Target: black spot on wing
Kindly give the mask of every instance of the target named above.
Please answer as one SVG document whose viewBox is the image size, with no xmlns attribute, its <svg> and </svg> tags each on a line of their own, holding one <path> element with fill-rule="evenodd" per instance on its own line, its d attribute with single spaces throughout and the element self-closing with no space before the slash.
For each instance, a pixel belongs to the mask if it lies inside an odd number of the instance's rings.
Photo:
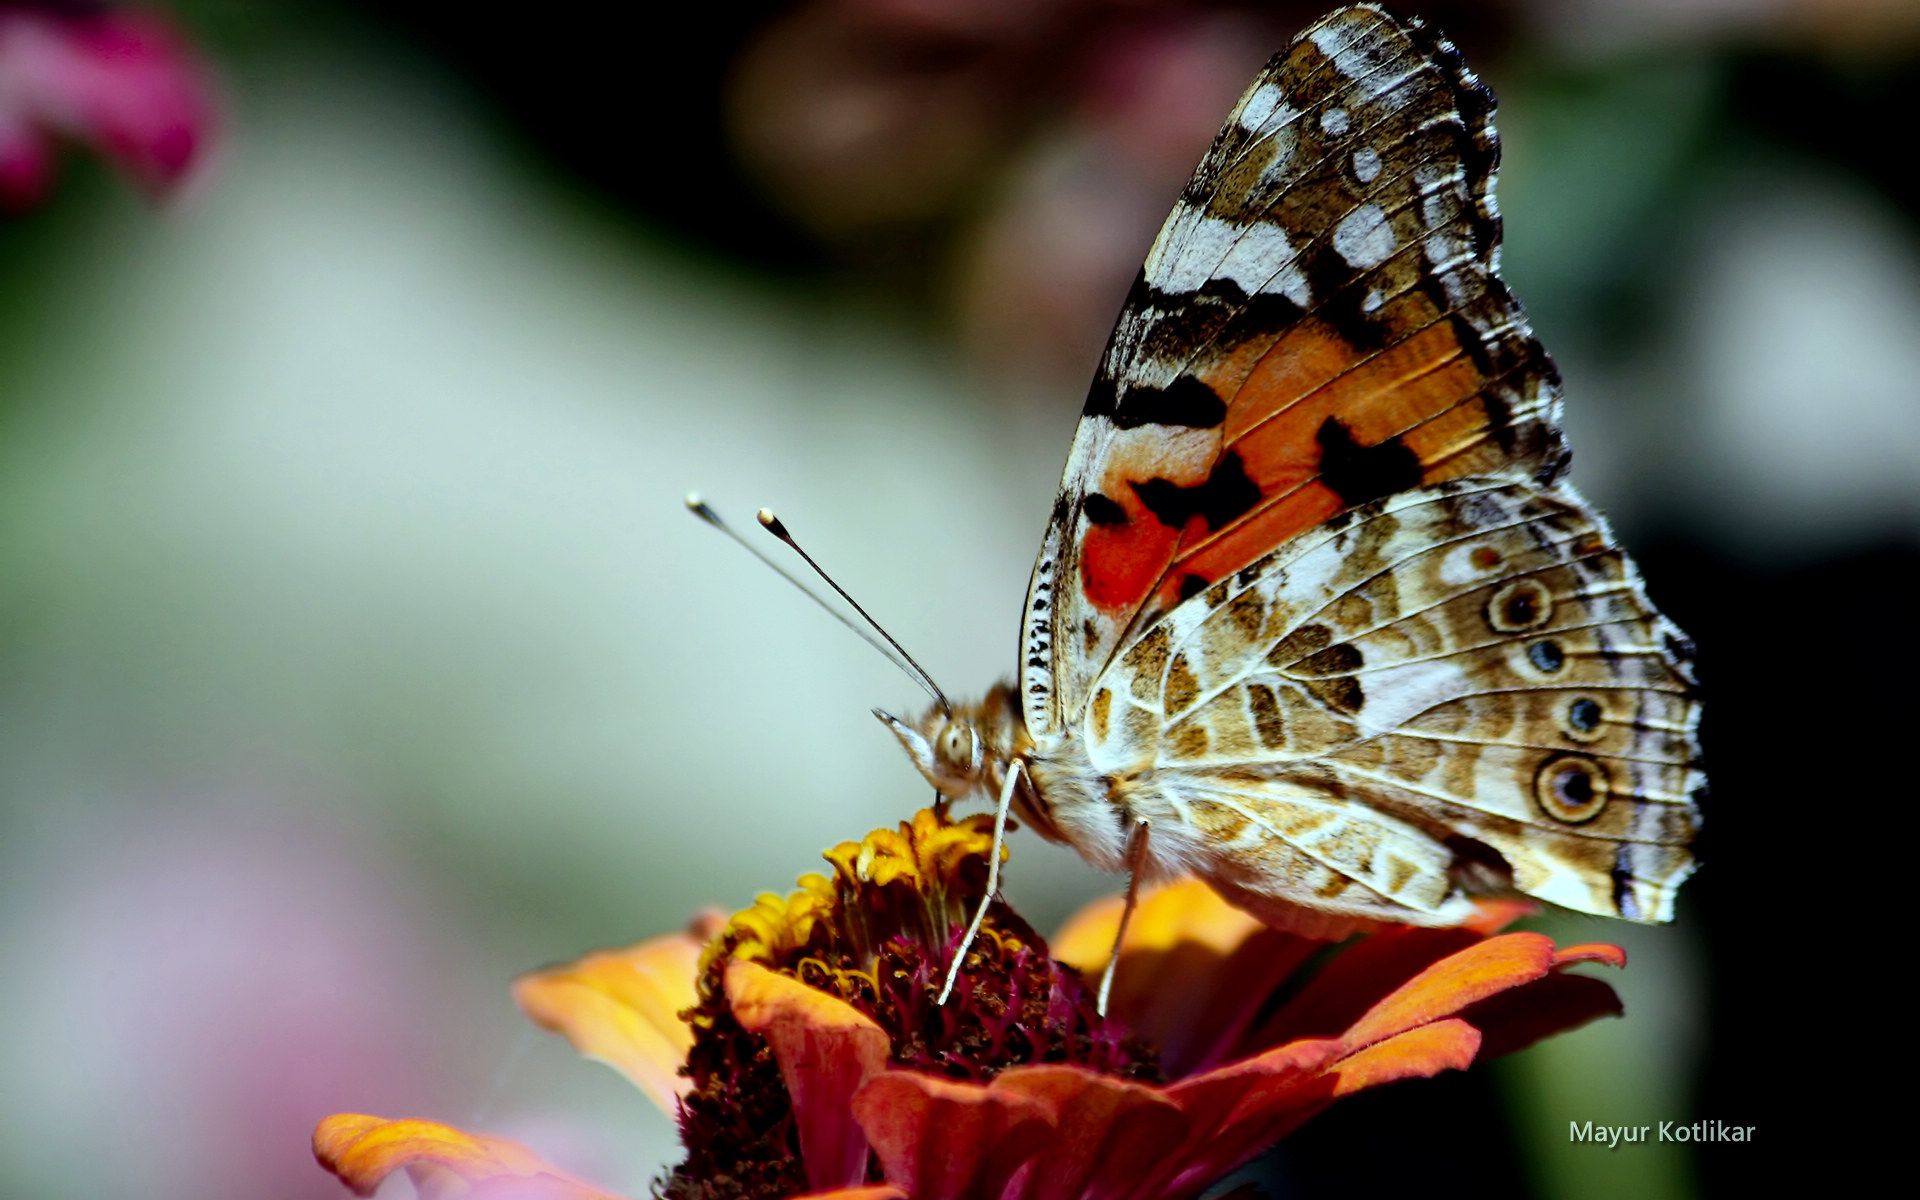
<svg viewBox="0 0 1920 1200">
<path fill-rule="evenodd" d="M 1321 449 L 1320 473 L 1322 481 L 1348 506 L 1356 505 L 1417 487 L 1423 475 L 1419 457 L 1397 436 L 1373 446 L 1362 446 L 1353 437 L 1348 427 L 1336 417 L 1327 417 L 1315 435 Z"/>
<path fill-rule="evenodd" d="M 1117 408 L 1117 392 L 1116 383 L 1103 367 L 1094 377 L 1082 409 L 1082 418 L 1105 417 L 1111 420 Z"/>
<path fill-rule="evenodd" d="M 1262 334 L 1272 334 L 1297 322 L 1303 314 L 1301 307 L 1280 293 L 1263 291 L 1249 294 L 1233 279 L 1213 277 L 1191 292 L 1167 292 L 1149 287 L 1138 295 L 1142 305 L 1137 360 L 1173 363 L 1187 362 L 1214 349 L 1229 347 Z"/>
<path fill-rule="evenodd" d="M 1183 601 L 1189 599 L 1205 590 L 1208 582 L 1198 574 L 1188 573 L 1180 581 L 1178 587 L 1179 598 Z"/>
<path fill-rule="evenodd" d="M 1261 498 L 1259 486 L 1248 476 L 1239 452 L 1229 452 L 1219 460 L 1206 480 L 1197 484 L 1183 486 L 1161 477 L 1130 485 L 1152 516 L 1171 529 L 1182 529 L 1195 515 L 1204 518 L 1210 530 L 1218 530 L 1256 506 Z"/>
<path fill-rule="evenodd" d="M 1148 424 L 1194 428 L 1211 428 L 1223 422 L 1227 405 L 1208 385 L 1191 375 L 1181 375 L 1165 388 L 1143 385 L 1131 386 L 1122 394 L 1111 417 L 1117 428 L 1129 429 Z"/>
<path fill-rule="evenodd" d="M 1379 275 L 1373 271 L 1356 271 L 1328 240 L 1317 244 L 1305 259 L 1304 268 L 1313 296 L 1321 299 L 1315 310 L 1316 316 L 1327 323 L 1345 340 L 1360 350 L 1376 350 L 1386 346 L 1391 329 L 1365 311 L 1364 298 Z"/>
<path fill-rule="evenodd" d="M 1304 684 L 1310 694 L 1331 709 L 1342 714 L 1351 715 L 1358 713 L 1365 704 L 1364 690 L 1358 680 L 1347 676 L 1309 678 Z"/>
<path fill-rule="evenodd" d="M 1083 502 L 1083 510 L 1090 522 L 1097 526 L 1115 526 L 1124 524 L 1129 520 L 1125 510 L 1118 502 L 1098 491 L 1087 494 Z"/>
</svg>

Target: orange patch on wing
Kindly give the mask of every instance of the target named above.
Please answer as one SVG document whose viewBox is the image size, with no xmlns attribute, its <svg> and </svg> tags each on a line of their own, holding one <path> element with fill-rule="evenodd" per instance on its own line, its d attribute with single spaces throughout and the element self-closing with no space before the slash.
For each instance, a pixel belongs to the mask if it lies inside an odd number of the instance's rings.
<svg viewBox="0 0 1920 1200">
<path fill-rule="evenodd" d="M 1427 481 L 1438 481 L 1493 471 L 1508 460 L 1508 455 L 1491 436 L 1491 424 L 1484 401 L 1477 394 L 1406 434 L 1402 440 L 1422 463 Z"/>
<path fill-rule="evenodd" d="M 1220 394 L 1230 398 L 1223 434 L 1226 444 L 1233 445 L 1253 429 L 1359 364 L 1366 354 L 1339 335 L 1324 322 L 1310 319 L 1292 328 L 1265 348 L 1257 360 L 1249 364 L 1236 352 L 1201 377 Z M 1310 437 L 1301 450 L 1312 448 Z"/>
<path fill-rule="evenodd" d="M 1109 497 L 1124 494 L 1129 523 L 1090 530 L 1083 548 L 1083 590 L 1090 603 L 1112 615 L 1136 611 L 1152 592 L 1156 605 L 1169 609 L 1180 601 L 1180 586 L 1191 575 L 1210 583 L 1239 570 L 1348 507 L 1341 497 L 1320 482 L 1322 429 L 1329 418 L 1338 419 L 1354 442 L 1371 447 L 1399 436 L 1424 467 L 1426 483 L 1465 475 L 1495 466 L 1502 453 L 1488 436 L 1489 416 L 1478 396 L 1487 383 L 1450 323 L 1438 321 L 1377 353 L 1355 345 L 1324 321 L 1309 318 L 1274 340 L 1254 339 L 1229 348 L 1198 373 L 1200 378 L 1229 401 L 1221 449 L 1238 452 L 1245 470 L 1262 495 L 1258 508 L 1217 534 L 1197 520 L 1176 535 L 1145 512 L 1128 488 L 1109 486 Z"/>
<path fill-rule="evenodd" d="M 1426 469 L 1425 482 L 1457 477 L 1488 467 L 1500 451 L 1489 441 L 1487 410 L 1477 396 L 1486 383 L 1450 324 L 1437 323 L 1371 356 L 1321 321 L 1307 321 L 1273 342 L 1244 376 L 1235 380 L 1245 356 L 1237 351 L 1226 360 L 1231 366 L 1209 374 L 1209 382 L 1232 397 L 1225 427 L 1225 445 L 1237 453 L 1263 496 L 1260 507 L 1219 534 L 1193 529 L 1169 566 L 1157 598 L 1165 606 L 1178 602 L 1177 581 L 1191 574 L 1211 582 L 1251 564 L 1281 544 L 1337 515 L 1347 504 L 1318 479 L 1321 469 L 1320 431 L 1329 417 L 1339 420 L 1353 440 L 1368 447 L 1400 436 Z M 1471 453 L 1484 443 L 1489 454 Z"/>
<path fill-rule="evenodd" d="M 1081 551 L 1082 590 L 1089 602 L 1106 613 L 1123 615 L 1136 610 L 1162 574 L 1178 541 L 1178 531 L 1166 527 L 1143 511 L 1127 524 L 1107 527 L 1097 526 L 1088 529 Z"/>
<path fill-rule="evenodd" d="M 1184 487 L 1204 481 L 1210 461 L 1186 463 L 1153 454 L 1154 445 L 1141 442 L 1131 447 L 1131 453 L 1116 452 L 1101 482 L 1101 492 L 1120 506 L 1127 518 L 1123 524 L 1090 526 L 1081 546 L 1081 588 L 1088 602 L 1111 617 L 1120 618 L 1137 611 L 1164 573 L 1181 540 L 1183 531 L 1164 524 L 1141 501 L 1133 485 L 1158 477 Z M 1204 527 L 1203 522 L 1189 521 L 1187 525 Z"/>
<path fill-rule="evenodd" d="M 1374 445 L 1435 420 L 1475 395 L 1485 382 L 1450 326 L 1440 323 L 1369 357 L 1323 328 L 1304 329 L 1281 340 L 1247 379 L 1230 410 L 1229 426 L 1244 429 L 1228 435 L 1229 443 L 1242 454 L 1256 480 L 1263 480 L 1263 469 L 1283 478 L 1296 475 L 1304 465 L 1317 472 L 1320 427 L 1328 417 L 1338 418 L 1360 445 Z M 1303 340 L 1312 359 L 1340 368 L 1336 373 L 1316 379 L 1303 377 L 1294 358 L 1294 343 Z M 1242 427 L 1238 418 L 1242 409 L 1265 416 Z"/>
<path fill-rule="evenodd" d="M 1218 535 L 1194 546 L 1175 559 L 1168 583 L 1161 590 L 1160 601 L 1168 607 L 1178 602 L 1177 579 L 1193 574 L 1211 583 L 1260 559 L 1286 540 L 1329 519 L 1344 507 L 1336 494 L 1322 484 L 1312 483 L 1267 502 L 1246 519 Z"/>
</svg>

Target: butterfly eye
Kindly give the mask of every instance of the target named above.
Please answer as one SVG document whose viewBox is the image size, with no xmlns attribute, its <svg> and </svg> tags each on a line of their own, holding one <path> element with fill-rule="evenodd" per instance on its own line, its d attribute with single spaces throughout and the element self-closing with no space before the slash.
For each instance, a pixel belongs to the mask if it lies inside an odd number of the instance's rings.
<svg viewBox="0 0 1920 1200">
<path fill-rule="evenodd" d="M 1609 798 L 1609 782 L 1605 770 L 1593 759 L 1575 755 L 1562 755 L 1546 760 L 1536 774 L 1534 791 L 1541 808 L 1551 817 L 1570 824 L 1584 823 L 1592 820 L 1603 811 Z"/>
<path fill-rule="evenodd" d="M 938 740 L 938 753 L 944 764 L 971 773 L 977 766 L 977 753 L 976 736 L 971 726 L 960 722 L 952 722 L 945 727 Z"/>
</svg>

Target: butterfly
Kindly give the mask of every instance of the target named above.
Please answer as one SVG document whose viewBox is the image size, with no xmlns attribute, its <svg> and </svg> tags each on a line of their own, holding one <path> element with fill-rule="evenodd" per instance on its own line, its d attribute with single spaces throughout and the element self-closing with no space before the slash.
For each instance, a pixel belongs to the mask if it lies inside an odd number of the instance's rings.
<svg viewBox="0 0 1920 1200">
<path fill-rule="evenodd" d="M 999 795 L 997 838 L 1009 813 L 1100 867 L 1144 879 L 1193 874 L 1269 924 L 1323 937 L 1386 922 L 1445 927 L 1468 919 L 1476 893 L 1509 889 L 1582 913 L 1670 921 L 1677 887 L 1692 871 L 1702 792 L 1692 645 L 1654 606 L 1604 520 L 1566 481 L 1560 377 L 1498 273 L 1501 225 L 1493 194 L 1499 149 L 1492 97 L 1450 41 L 1421 23 L 1361 4 L 1325 16 L 1269 62 L 1238 101 L 1165 222 L 1126 300 L 1085 404 L 1027 592 L 1017 677 L 972 705 L 933 708 L 914 722 L 880 714 L 942 796 Z"/>
</svg>

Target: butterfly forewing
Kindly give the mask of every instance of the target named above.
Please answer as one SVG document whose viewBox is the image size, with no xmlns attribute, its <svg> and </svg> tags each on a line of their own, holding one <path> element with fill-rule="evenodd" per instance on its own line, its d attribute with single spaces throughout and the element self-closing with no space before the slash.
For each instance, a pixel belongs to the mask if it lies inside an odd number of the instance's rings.
<svg viewBox="0 0 1920 1200">
<path fill-rule="evenodd" d="M 1026 717 L 1036 737 L 1063 726 L 1082 707 L 1090 681 L 1120 647 L 1194 591 L 1259 559 L 1275 546 L 1358 503 L 1441 479 L 1495 473 L 1550 478 L 1565 460 L 1557 428 L 1557 375 L 1495 271 L 1500 228 L 1491 193 L 1497 153 L 1491 98 L 1444 39 L 1364 5 L 1328 16 L 1270 62 L 1244 94 L 1166 222 L 1125 305 L 1091 390 L 1031 586 L 1022 649 Z"/>
</svg>

